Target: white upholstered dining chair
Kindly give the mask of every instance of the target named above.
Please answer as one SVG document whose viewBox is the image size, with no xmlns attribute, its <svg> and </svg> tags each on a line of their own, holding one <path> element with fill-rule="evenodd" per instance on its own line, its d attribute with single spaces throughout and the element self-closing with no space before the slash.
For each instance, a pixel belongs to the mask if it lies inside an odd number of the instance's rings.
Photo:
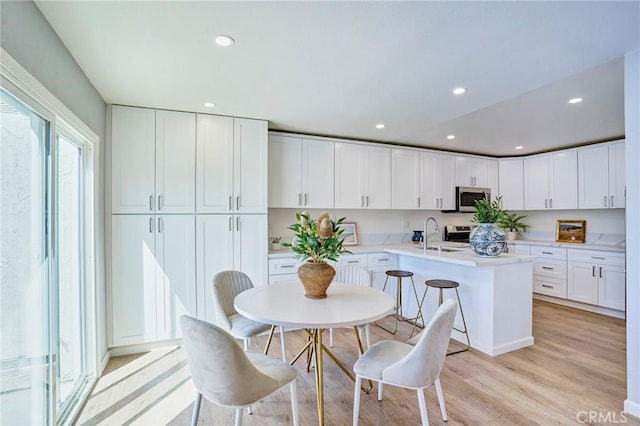
<svg viewBox="0 0 640 426">
<path fill-rule="evenodd" d="M 335 278 L 334 276 L 334 281 L 364 287 L 372 287 L 372 278 L 371 271 L 359 265 L 346 265 L 337 268 Z M 357 327 L 362 340 L 363 331 L 366 338 L 366 348 L 370 348 L 370 339 L 369 324 L 366 324 L 357 326 Z M 333 347 L 333 329 L 329 329 L 330 347 Z"/>
<path fill-rule="evenodd" d="M 369 379 L 378 382 L 378 399 L 382 401 L 382 392 L 384 384 L 413 389 L 417 391 L 422 423 L 423 426 L 429 426 L 424 393 L 424 389 L 434 383 L 443 419 L 447 421 L 447 416 L 444 398 L 439 377 L 443 367 L 456 313 L 456 302 L 452 299 L 447 299 L 438 309 L 430 322 L 421 333 L 405 343 L 396 341 L 387 340 L 376 343 L 357 360 L 354 366 L 354 371 L 356 375 L 355 386 L 353 421 L 354 426 L 358 425 L 359 410 L 362 379 Z"/>
<path fill-rule="evenodd" d="M 242 425 L 243 409 L 265 398 L 286 385 L 290 385 L 293 425 L 298 426 L 298 411 L 296 387 L 297 373 L 293 367 L 279 359 L 251 351 L 245 353 L 235 341 L 233 337 L 216 325 L 185 315 L 180 318 L 186 356 L 193 382 L 197 392 L 191 424 L 193 426 L 197 425 L 202 397 L 216 404 L 235 409 L 235 426 Z"/>
<path fill-rule="evenodd" d="M 234 306 L 234 300 L 237 295 L 246 290 L 254 288 L 252 281 L 246 274 L 240 271 L 229 270 L 220 272 L 215 275 L 213 279 L 213 301 L 216 324 L 237 338 L 243 339 L 244 347 L 245 351 L 250 349 L 251 338 L 268 331 L 274 326 L 251 320 L 243 316 L 237 312 Z M 286 360 L 284 328 L 280 327 L 281 350 L 282 360 Z"/>
</svg>

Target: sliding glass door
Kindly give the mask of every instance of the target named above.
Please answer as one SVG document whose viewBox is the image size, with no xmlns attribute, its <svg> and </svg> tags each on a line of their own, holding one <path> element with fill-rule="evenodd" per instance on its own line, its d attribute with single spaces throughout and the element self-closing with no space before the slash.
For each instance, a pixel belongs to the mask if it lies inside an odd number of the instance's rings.
<svg viewBox="0 0 640 426">
<path fill-rule="evenodd" d="M 11 93 L 3 88 L 0 92 L 0 388 L 0 425 L 45 425 L 70 422 L 81 403 L 81 399 L 88 391 L 95 374 L 95 332 L 88 326 L 94 323 L 93 295 L 92 240 L 88 235 L 93 222 L 87 215 L 92 211 L 90 185 L 92 171 L 87 156 L 91 152 L 84 140 L 65 124 L 57 120 L 25 96 L 17 97 L 18 89 Z"/>
<path fill-rule="evenodd" d="M 49 404 L 51 400 L 50 389 L 50 317 L 49 313 L 50 249 L 50 218 L 49 214 L 50 184 L 48 177 L 48 151 L 50 147 L 50 122 L 4 91 L 0 91 L 0 97 L 0 339 L 0 424 L 46 424 L 51 422 Z"/>
</svg>

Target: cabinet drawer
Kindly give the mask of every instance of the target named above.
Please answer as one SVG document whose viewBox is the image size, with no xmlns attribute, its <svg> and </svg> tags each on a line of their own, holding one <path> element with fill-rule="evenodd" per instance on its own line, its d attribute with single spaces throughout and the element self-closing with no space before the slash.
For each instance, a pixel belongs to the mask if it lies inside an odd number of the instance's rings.
<svg viewBox="0 0 640 426">
<path fill-rule="evenodd" d="M 368 255 L 368 268 L 376 268 L 381 267 L 385 268 L 390 267 L 397 267 L 397 255 L 388 253 L 372 253 Z"/>
<path fill-rule="evenodd" d="M 550 296 L 561 298 L 567 298 L 567 284 L 566 279 L 561 279 L 537 276 L 533 276 L 533 292 Z"/>
<path fill-rule="evenodd" d="M 554 260 L 540 259 L 536 259 L 533 266 L 533 274 L 536 275 L 555 278 L 562 279 L 566 279 L 567 273 L 566 261 L 562 260 L 560 261 Z"/>
<path fill-rule="evenodd" d="M 269 278 L 269 284 L 273 284 L 289 282 L 298 282 L 299 280 L 297 274 L 282 274 L 280 275 L 270 275 Z"/>
<path fill-rule="evenodd" d="M 538 258 L 564 260 L 566 260 L 567 252 L 567 248 L 551 247 L 535 246 L 531 246 L 530 250 L 530 254 Z"/>
<path fill-rule="evenodd" d="M 511 252 L 517 255 L 530 255 L 531 253 L 531 247 L 527 245 L 515 244 L 512 246 L 514 247 L 512 252 L 510 248 L 510 252 Z"/>
<path fill-rule="evenodd" d="M 367 258 L 367 254 L 363 254 L 359 255 L 347 255 L 339 257 L 338 266 L 351 265 L 358 265 L 364 267 L 368 267 Z"/>
<path fill-rule="evenodd" d="M 296 272 L 299 265 L 299 261 L 295 258 L 281 258 L 277 259 L 269 259 L 269 275 L 291 274 Z"/>
<path fill-rule="evenodd" d="M 602 265 L 625 266 L 625 253 L 608 252 L 592 250 L 569 249 L 569 260 L 575 262 L 579 262 Z"/>
</svg>

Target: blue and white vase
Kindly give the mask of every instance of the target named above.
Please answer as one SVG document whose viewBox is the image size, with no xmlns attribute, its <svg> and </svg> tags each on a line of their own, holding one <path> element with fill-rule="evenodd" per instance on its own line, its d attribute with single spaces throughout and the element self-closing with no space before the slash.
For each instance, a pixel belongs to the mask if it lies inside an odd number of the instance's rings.
<svg viewBox="0 0 640 426">
<path fill-rule="evenodd" d="M 507 248 L 507 237 L 505 231 L 494 223 L 481 223 L 470 232 L 470 245 L 475 254 L 479 256 L 494 257 L 498 256 Z"/>
</svg>

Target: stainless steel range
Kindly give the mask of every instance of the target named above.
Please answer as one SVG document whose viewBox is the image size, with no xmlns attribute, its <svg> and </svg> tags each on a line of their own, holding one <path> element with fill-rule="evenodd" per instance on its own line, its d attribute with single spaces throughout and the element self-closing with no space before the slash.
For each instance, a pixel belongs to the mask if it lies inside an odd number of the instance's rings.
<svg viewBox="0 0 640 426">
<path fill-rule="evenodd" d="M 444 232 L 444 241 L 456 242 L 465 243 L 469 243 L 469 237 L 472 227 L 471 225 L 446 225 Z"/>
</svg>

